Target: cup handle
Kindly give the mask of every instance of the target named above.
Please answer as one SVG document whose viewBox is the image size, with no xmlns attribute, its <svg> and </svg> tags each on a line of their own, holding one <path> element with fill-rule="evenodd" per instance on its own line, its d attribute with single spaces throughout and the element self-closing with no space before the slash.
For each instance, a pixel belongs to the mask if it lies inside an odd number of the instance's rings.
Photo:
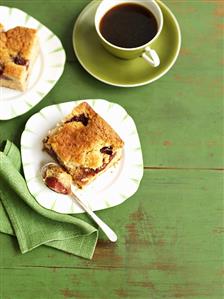
<svg viewBox="0 0 224 299">
<path fill-rule="evenodd" d="M 143 56 L 141 57 L 151 65 L 154 67 L 156 67 L 160 65 L 160 60 L 158 55 L 155 50 L 151 49 L 150 47 L 146 47 L 144 52 L 143 52 L 141 56 Z"/>
</svg>

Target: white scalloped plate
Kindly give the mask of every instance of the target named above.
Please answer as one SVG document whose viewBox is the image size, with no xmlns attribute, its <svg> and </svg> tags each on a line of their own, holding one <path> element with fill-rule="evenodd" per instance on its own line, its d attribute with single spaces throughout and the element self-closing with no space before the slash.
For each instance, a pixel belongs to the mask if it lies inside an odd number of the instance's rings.
<svg viewBox="0 0 224 299">
<path fill-rule="evenodd" d="M 125 143 L 122 159 L 116 165 L 99 176 L 97 179 L 82 190 L 76 189 L 76 193 L 83 201 L 87 203 L 92 210 L 99 210 L 112 207 L 122 203 L 136 192 L 140 183 L 143 173 L 143 162 L 140 142 L 134 121 L 120 105 L 103 100 L 98 99 L 96 100 L 86 100 L 92 107 L 99 114 L 111 125 L 124 141 Z M 83 211 L 75 202 L 72 197 L 55 193 L 45 186 L 40 176 L 40 170 L 43 165 L 52 160 L 48 154 L 42 151 L 42 140 L 55 125 L 77 105 L 83 101 L 72 101 L 43 108 L 40 112 L 32 116 L 28 121 L 21 138 L 21 150 L 23 166 L 26 182 L 31 193 L 36 199 L 39 204 L 46 208 L 61 213 L 82 213 Z"/>
<path fill-rule="evenodd" d="M 27 91 L 23 92 L 13 90 L 8 88 L 0 87 L 0 120 L 11 119 L 25 113 L 42 100 L 45 95 L 51 90 L 63 73 L 65 61 L 65 52 L 61 43 L 57 36 L 53 34 L 50 30 L 35 19 L 24 12 L 16 8 L 11 8 L 4 6 L 0 6 L 1 23 L 4 25 L 4 29 L 7 30 L 16 26 L 22 26 L 38 29 L 38 36 L 40 47 L 40 52 L 31 71 L 29 78 Z"/>
</svg>

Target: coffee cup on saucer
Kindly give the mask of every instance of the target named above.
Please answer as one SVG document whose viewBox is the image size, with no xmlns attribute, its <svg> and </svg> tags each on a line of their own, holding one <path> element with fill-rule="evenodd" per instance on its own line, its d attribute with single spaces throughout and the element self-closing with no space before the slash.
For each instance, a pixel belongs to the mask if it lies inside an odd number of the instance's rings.
<svg viewBox="0 0 224 299">
<path fill-rule="evenodd" d="M 96 31 L 101 42 L 105 49 L 115 56 L 124 59 L 133 59 L 139 57 L 141 57 L 154 67 L 158 67 L 160 63 L 160 59 L 156 51 L 152 47 L 154 42 L 160 35 L 163 25 L 163 16 L 160 7 L 154 0 L 147 0 L 143 1 L 139 0 L 102 0 L 97 8 L 95 16 L 95 25 Z"/>
</svg>

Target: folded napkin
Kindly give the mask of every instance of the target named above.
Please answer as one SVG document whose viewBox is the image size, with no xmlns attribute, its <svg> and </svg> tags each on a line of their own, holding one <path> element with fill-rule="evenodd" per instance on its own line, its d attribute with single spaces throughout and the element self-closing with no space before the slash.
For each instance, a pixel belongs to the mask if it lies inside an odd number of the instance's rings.
<svg viewBox="0 0 224 299">
<path fill-rule="evenodd" d="M 60 214 L 50 210 L 41 207 L 29 192 L 25 180 L 19 171 L 21 164 L 20 152 L 16 146 L 8 140 L 2 153 L 0 151 L 0 232 L 16 235 L 21 252 L 24 253 L 33 249 L 43 244 L 52 247 L 89 259 L 91 259 L 93 255 L 98 237 L 98 231 L 95 227 L 80 219 L 71 215 Z"/>
</svg>

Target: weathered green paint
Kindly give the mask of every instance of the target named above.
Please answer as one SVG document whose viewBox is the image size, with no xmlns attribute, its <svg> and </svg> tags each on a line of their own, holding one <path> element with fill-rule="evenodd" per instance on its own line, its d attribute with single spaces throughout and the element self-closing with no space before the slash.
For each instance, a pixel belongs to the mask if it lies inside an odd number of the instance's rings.
<svg viewBox="0 0 224 299">
<path fill-rule="evenodd" d="M 71 40 L 73 25 L 78 14 L 88 1 L 78 0 L 58 2 L 53 0 L 46 3 L 39 1 L 0 1 L 6 5 L 11 5 L 22 9 L 42 22 L 55 32 L 61 39 L 66 50 L 67 62 L 64 74 L 52 91 L 46 96 L 44 100 L 23 116 L 17 118 L 15 131 L 15 121 L 0 122 L 0 126 L 3 130 L 0 135 L 0 140 L 8 137 L 19 142 L 21 132 L 28 117 L 47 105 L 75 99 L 94 98 L 105 98 L 123 105 L 134 118 L 141 138 L 145 165 L 149 166 L 208 167 L 224 167 L 222 127 L 223 93 L 223 57 L 222 53 L 224 49 L 221 37 L 223 32 L 222 17 L 222 1 L 206 1 L 200 0 L 190 1 L 166 1 L 167 5 L 171 8 L 180 23 L 182 35 L 182 49 L 176 64 L 164 77 L 150 85 L 131 89 L 127 89 L 109 86 L 96 80 L 83 70 L 74 56 Z M 61 22 L 55 22 L 58 18 Z"/>
<path fill-rule="evenodd" d="M 14 298 L 12 294 L 19 294 L 18 299 L 29 299 L 31 294 L 33 298 L 119 298 L 137 298 L 141 299 L 156 298 L 189 298 L 193 299 L 208 298 L 222 298 L 223 293 L 222 284 L 223 274 L 222 261 L 223 245 L 222 241 L 223 227 L 222 215 L 223 211 L 223 192 L 220 188 L 223 178 L 223 173 L 218 171 L 168 170 L 147 170 L 145 174 L 141 187 L 138 194 L 120 206 L 96 213 L 117 231 L 119 240 L 117 244 L 112 244 L 101 237 L 92 261 L 83 260 L 74 256 L 44 247 L 38 248 L 24 255 L 20 254 L 18 247 L 14 238 L 1 235 L 0 242 L 1 254 L 0 267 L 3 281 L 2 298 Z"/>
<path fill-rule="evenodd" d="M 89 298 L 93 299 L 114 298 L 154 299 L 166 298 L 207 299 L 220 299 L 224 297 L 222 283 L 224 275 L 223 214 L 223 174 L 224 164 L 223 139 L 223 62 L 223 1 L 197 0 L 193 1 L 181 0 L 167 0 L 166 3 L 175 14 L 180 24 L 183 38 L 181 52 L 177 62 L 166 76 L 150 85 L 131 89 L 116 88 L 99 82 L 86 73 L 78 63 L 73 53 L 71 40 L 74 21 L 88 0 L 45 1 L 41 0 L 36 1 L 2 0 L 0 4 L 20 8 L 50 28 L 61 39 L 66 50 L 67 60 L 64 74 L 51 92 L 36 106 L 24 115 L 8 121 L 0 121 L 0 142 L 7 138 L 19 144 L 21 134 L 28 118 L 45 106 L 70 100 L 90 98 L 104 98 L 123 105 L 135 120 L 142 144 L 145 168 L 144 178 L 137 193 L 122 205 L 96 213 L 118 232 L 119 241 L 115 244 L 108 243 L 102 233 L 92 262 L 85 260 L 43 246 L 21 256 L 15 238 L 0 233 L 0 299 Z"/>
</svg>

